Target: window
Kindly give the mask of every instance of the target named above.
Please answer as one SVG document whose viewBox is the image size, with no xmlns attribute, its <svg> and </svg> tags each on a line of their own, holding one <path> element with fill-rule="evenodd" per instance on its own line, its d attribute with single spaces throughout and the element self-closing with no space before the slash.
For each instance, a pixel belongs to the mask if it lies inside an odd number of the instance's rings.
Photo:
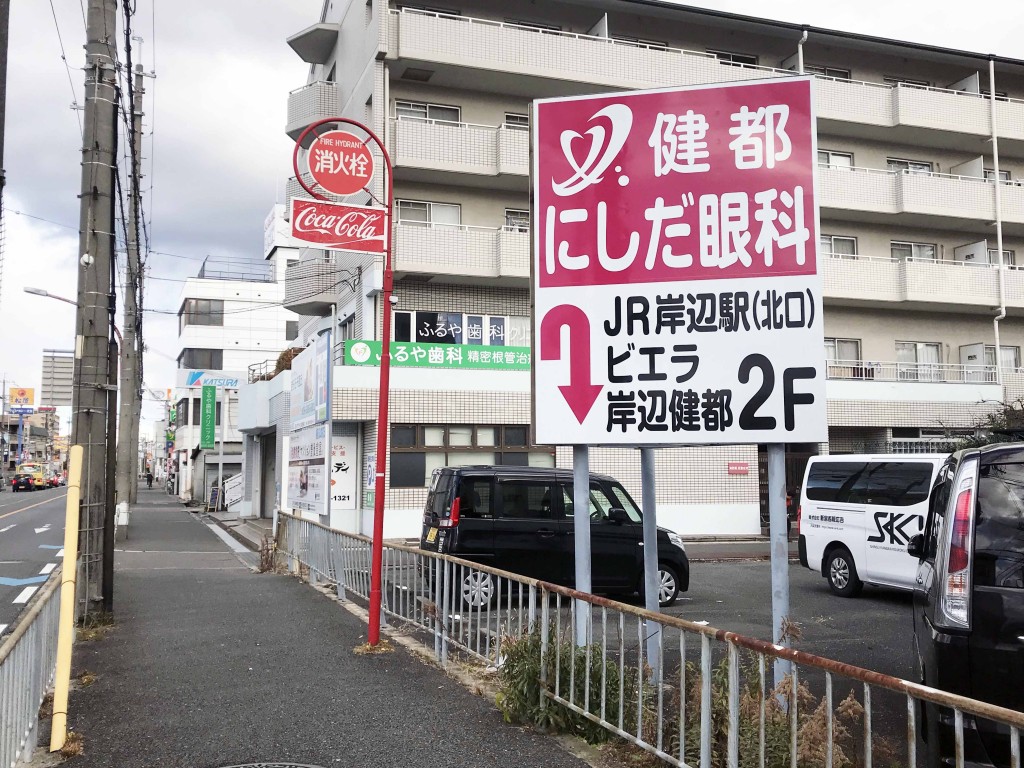
<svg viewBox="0 0 1024 768">
<path fill-rule="evenodd" d="M 552 507 L 558 487 L 552 482 L 540 480 L 504 480 L 498 482 L 498 495 L 500 500 L 502 517 L 512 519 L 552 519 L 554 515 Z"/>
<path fill-rule="evenodd" d="M 515 209 L 505 208 L 505 223 L 504 228 L 509 231 L 518 232 L 529 232 L 530 228 L 530 210 Z"/>
<path fill-rule="evenodd" d="M 1005 462 L 980 466 L 975 537 L 975 555 L 974 572 L 979 586 L 1024 589 L 1024 463 L 1020 463 L 1020 453 Z"/>
<path fill-rule="evenodd" d="M 930 494 L 928 515 L 925 528 L 925 557 L 930 560 L 934 560 L 938 550 L 938 545 L 948 504 L 951 496 L 956 468 L 955 464 L 946 463 L 940 470 Z"/>
<path fill-rule="evenodd" d="M 927 88 L 931 86 L 930 82 L 926 80 L 898 77 L 884 77 L 883 79 L 885 83 L 891 86 L 907 86 L 912 87 Z"/>
<path fill-rule="evenodd" d="M 612 39 L 620 43 L 640 47 L 651 49 L 667 49 L 668 46 L 666 42 L 629 36 L 612 35 Z"/>
<path fill-rule="evenodd" d="M 711 54 L 721 62 L 727 64 L 737 66 L 758 66 L 758 57 L 754 55 L 736 52 L 723 51 L 708 49 L 707 53 Z"/>
<path fill-rule="evenodd" d="M 529 114 L 519 113 L 505 112 L 504 127 L 509 129 L 522 130 L 528 130 L 530 126 Z"/>
<path fill-rule="evenodd" d="M 506 18 L 505 23 L 549 33 L 562 31 L 560 26 L 545 23 L 511 18 Z"/>
<path fill-rule="evenodd" d="M 185 299 L 179 312 L 179 331 L 189 325 L 216 326 L 223 326 L 224 304 L 222 300 L 210 299 Z"/>
<path fill-rule="evenodd" d="M 355 318 L 354 313 L 343 320 L 339 321 L 338 330 L 338 341 L 344 341 L 355 338 Z"/>
<path fill-rule="evenodd" d="M 819 165 L 837 169 L 848 170 L 853 167 L 853 154 L 845 152 L 841 152 L 829 150 L 819 150 L 817 154 L 817 161 Z"/>
<path fill-rule="evenodd" d="M 813 463 L 808 474 L 805 492 L 809 500 L 831 502 L 848 502 L 856 485 L 865 482 L 866 462 L 842 462 L 826 461 Z"/>
<path fill-rule="evenodd" d="M 859 339 L 825 338 L 826 359 L 828 363 L 843 362 L 861 362 L 861 343 Z"/>
<path fill-rule="evenodd" d="M 397 200 L 398 214 L 399 223 L 407 225 L 422 226 L 444 225 L 446 226 L 457 225 L 461 224 L 461 206 L 456 204 L 403 200 Z"/>
<path fill-rule="evenodd" d="M 869 464 L 867 491 L 867 503 L 895 506 L 909 506 L 923 502 L 928 498 L 929 489 L 933 465 L 927 462 L 882 462 Z"/>
<path fill-rule="evenodd" d="M 487 519 L 493 518 L 492 484 L 490 477 L 464 477 L 459 484 L 460 496 L 460 518 Z"/>
<path fill-rule="evenodd" d="M 1008 346 L 1000 345 L 1000 367 L 1005 370 L 1016 370 L 1020 368 L 1020 348 L 1016 346 Z M 985 345 L 985 365 L 994 368 L 996 364 L 996 350 L 994 345 Z"/>
<path fill-rule="evenodd" d="M 935 244 L 931 243 L 918 243 L 899 241 L 892 241 L 890 245 L 891 251 L 891 259 L 898 261 L 937 261 L 937 248 Z"/>
<path fill-rule="evenodd" d="M 178 358 L 178 367 L 185 369 L 223 370 L 223 351 L 218 349 L 185 348 Z"/>
<path fill-rule="evenodd" d="M 941 359 L 940 344 L 932 342 L 916 342 L 896 341 L 896 350 L 899 378 L 905 380 L 937 381 L 942 379 L 939 367 Z"/>
<path fill-rule="evenodd" d="M 288 341 L 296 339 L 298 336 L 298 328 L 299 324 L 298 321 L 286 321 L 285 326 L 285 339 Z"/>
<path fill-rule="evenodd" d="M 417 311 L 396 311 L 395 316 L 393 340 L 397 341 L 498 346 L 530 346 L 530 325 L 528 317 L 512 317 L 452 312 Z"/>
<path fill-rule="evenodd" d="M 459 106 L 442 105 L 418 102 L 395 100 L 395 113 L 398 120 L 418 120 L 457 123 L 461 122 L 461 110 Z"/>
<path fill-rule="evenodd" d="M 1000 169 L 999 178 L 1001 181 L 1008 182 L 1011 180 L 1010 171 Z M 986 168 L 984 171 L 984 178 L 987 180 L 995 180 L 995 170 Z"/>
<path fill-rule="evenodd" d="M 933 169 L 933 164 L 928 161 L 922 161 L 893 158 L 887 158 L 887 165 L 888 169 L 893 172 L 912 173 L 932 173 Z"/>
<path fill-rule="evenodd" d="M 851 80 L 851 75 L 850 70 L 826 66 L 812 65 L 805 65 L 804 69 L 807 74 L 813 74 L 830 78 L 836 79 Z"/>
<path fill-rule="evenodd" d="M 554 450 L 546 448 L 531 448 L 528 444 L 528 427 L 519 425 L 392 425 L 391 430 L 390 481 L 392 487 L 426 487 L 434 469 L 445 466 L 490 465 L 511 465 L 555 467 Z"/>
<path fill-rule="evenodd" d="M 819 240 L 819 247 L 822 252 L 833 256 L 851 258 L 857 256 L 857 242 L 856 238 L 847 236 L 839 236 L 823 234 Z"/>
<path fill-rule="evenodd" d="M 605 492 L 595 483 L 591 483 L 589 491 L 588 511 L 590 519 L 594 521 L 603 521 L 609 518 L 609 510 L 617 506 L 616 502 L 609 498 Z M 564 484 L 560 484 L 562 494 L 563 516 L 568 517 L 574 517 L 574 483 Z"/>
<path fill-rule="evenodd" d="M 1003 256 L 1003 265 L 1010 267 L 1016 267 L 1016 259 L 1014 250 L 1005 250 L 1002 252 Z M 989 262 L 994 265 L 998 265 L 998 251 L 995 249 L 988 249 Z"/>
</svg>

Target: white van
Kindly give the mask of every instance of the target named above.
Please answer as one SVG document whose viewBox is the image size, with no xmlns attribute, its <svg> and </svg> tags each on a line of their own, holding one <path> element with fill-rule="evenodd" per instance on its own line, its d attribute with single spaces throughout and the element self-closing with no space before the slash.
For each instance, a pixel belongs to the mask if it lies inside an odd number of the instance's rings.
<svg viewBox="0 0 1024 768">
<path fill-rule="evenodd" d="M 839 596 L 852 597 L 858 595 L 864 583 L 907 589 L 914 589 L 918 561 L 907 553 L 907 543 L 912 536 L 922 532 L 927 513 L 929 493 L 936 475 L 949 454 L 889 454 L 885 455 L 840 455 L 812 457 L 807 464 L 798 512 L 799 548 L 800 563 L 827 578 L 832 591 Z"/>
</svg>

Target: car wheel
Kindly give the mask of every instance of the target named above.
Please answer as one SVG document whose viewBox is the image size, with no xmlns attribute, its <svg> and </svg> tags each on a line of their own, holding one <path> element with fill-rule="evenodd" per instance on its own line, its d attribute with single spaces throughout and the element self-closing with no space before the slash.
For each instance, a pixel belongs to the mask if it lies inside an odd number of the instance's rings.
<svg viewBox="0 0 1024 768">
<path fill-rule="evenodd" d="M 830 552 L 826 566 L 826 574 L 831 590 L 837 595 L 843 597 L 854 597 L 860 593 L 863 585 L 857 574 L 856 567 L 852 555 L 845 547 L 838 547 Z"/>
<path fill-rule="evenodd" d="M 674 567 L 665 563 L 659 563 L 656 578 L 658 593 L 658 603 L 660 607 L 668 607 L 674 604 L 678 598 L 679 590 L 679 577 Z M 643 594 L 643 588 L 640 593 Z"/>
<path fill-rule="evenodd" d="M 468 607 L 483 607 L 489 605 L 495 600 L 497 593 L 496 585 L 493 577 L 487 573 L 471 569 L 463 577 L 461 583 L 462 602 Z"/>
</svg>

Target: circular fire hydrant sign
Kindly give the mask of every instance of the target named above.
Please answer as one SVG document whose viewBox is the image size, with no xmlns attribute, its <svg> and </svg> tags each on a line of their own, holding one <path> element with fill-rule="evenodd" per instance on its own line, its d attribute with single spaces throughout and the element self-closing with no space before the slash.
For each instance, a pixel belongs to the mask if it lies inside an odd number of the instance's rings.
<svg viewBox="0 0 1024 768">
<path fill-rule="evenodd" d="M 333 130 L 318 136 L 310 145 L 307 157 L 309 173 L 319 186 L 328 192 L 340 196 L 351 195 L 365 188 L 372 178 L 374 170 L 374 159 L 365 141 L 347 131 Z"/>
</svg>

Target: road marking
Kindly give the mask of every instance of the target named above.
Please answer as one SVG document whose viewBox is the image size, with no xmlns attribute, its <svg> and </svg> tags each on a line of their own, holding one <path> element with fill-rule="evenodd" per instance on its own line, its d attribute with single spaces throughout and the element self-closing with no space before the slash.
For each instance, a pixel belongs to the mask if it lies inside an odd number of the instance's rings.
<svg viewBox="0 0 1024 768">
<path fill-rule="evenodd" d="M 217 525 L 210 523 L 206 523 L 207 527 L 216 535 L 228 545 L 233 552 L 238 553 L 250 553 L 249 549 L 234 539 Z"/>
<path fill-rule="evenodd" d="M 68 495 L 66 493 L 62 496 L 58 496 L 48 499 L 45 501 L 25 507 L 0 515 L 0 519 L 1 519 L 23 512 L 53 501 L 55 499 L 64 498 Z"/>
<path fill-rule="evenodd" d="M 3 633 L 6 629 L 8 625 L 6 624 L 0 624 L 0 635 L 4 634 Z"/>
<path fill-rule="evenodd" d="M 26 587 L 13 601 L 14 604 L 25 604 L 39 588 L 37 587 Z"/>
<path fill-rule="evenodd" d="M 64 555 L 64 548 L 62 547 L 56 552 L 56 557 L 63 557 Z"/>
<path fill-rule="evenodd" d="M 55 568 L 57 564 L 55 563 L 50 563 L 41 568 L 40 574 L 50 574 Z"/>
<path fill-rule="evenodd" d="M 18 524 L 11 524 L 3 528 L 0 528 L 0 533 L 3 533 L 14 528 Z"/>
<path fill-rule="evenodd" d="M 47 524 L 42 527 L 33 529 L 37 535 L 38 534 L 48 531 L 50 528 L 50 524 Z"/>
<path fill-rule="evenodd" d="M 23 586 L 29 584 L 37 584 L 46 581 L 47 577 L 48 576 L 42 575 L 20 579 L 7 577 L 0 577 L 0 585 L 5 586 Z"/>
<path fill-rule="evenodd" d="M 63 548 L 59 545 L 47 545 L 43 544 L 45 545 L 39 545 L 39 548 L 47 549 L 60 550 Z"/>
</svg>

